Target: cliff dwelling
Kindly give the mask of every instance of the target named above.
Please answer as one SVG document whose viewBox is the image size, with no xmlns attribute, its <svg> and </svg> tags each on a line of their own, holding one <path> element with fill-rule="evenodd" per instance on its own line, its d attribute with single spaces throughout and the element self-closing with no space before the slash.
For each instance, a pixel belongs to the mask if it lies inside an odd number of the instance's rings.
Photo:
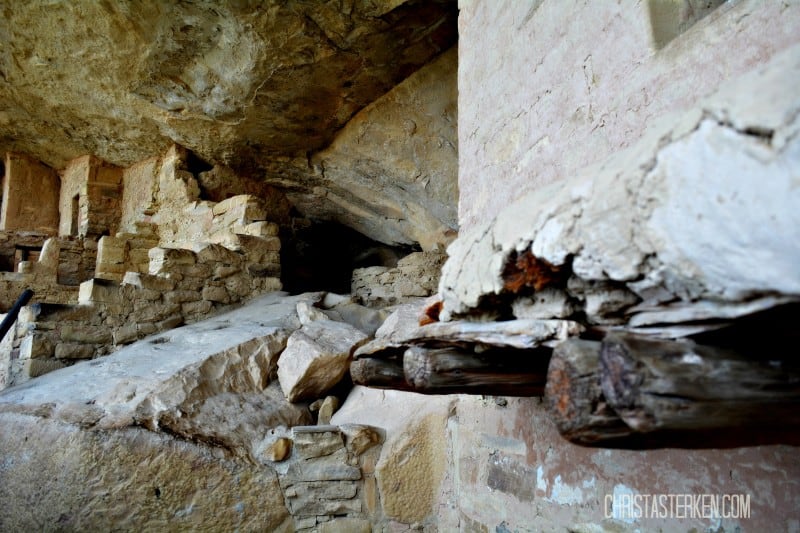
<svg viewBox="0 0 800 533">
<path fill-rule="evenodd" d="M 632 2 L 416 0 L 289 0 L 257 2 L 87 2 L 8 2 L 0 20 L 0 333 L 0 531 L 84 531 L 469 532 L 800 531 L 800 364 L 796 355 L 800 291 L 800 5 L 794 2 L 663 0 Z"/>
</svg>

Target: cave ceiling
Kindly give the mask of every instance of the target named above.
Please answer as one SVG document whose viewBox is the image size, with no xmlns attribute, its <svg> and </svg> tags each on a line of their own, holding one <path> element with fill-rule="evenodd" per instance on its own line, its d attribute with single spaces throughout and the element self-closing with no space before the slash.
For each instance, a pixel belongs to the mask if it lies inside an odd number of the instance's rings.
<svg viewBox="0 0 800 533">
<path fill-rule="evenodd" d="M 172 143 L 181 144 L 209 163 L 228 166 L 240 173 L 276 181 L 291 189 L 293 181 L 302 182 L 298 164 L 329 145 L 338 131 L 359 111 L 454 45 L 457 39 L 457 6 L 452 0 L 407 0 L 129 1 L 100 0 L 0 2 L 0 150 L 26 153 L 57 169 L 71 159 L 89 153 L 122 167 L 163 152 Z"/>
</svg>

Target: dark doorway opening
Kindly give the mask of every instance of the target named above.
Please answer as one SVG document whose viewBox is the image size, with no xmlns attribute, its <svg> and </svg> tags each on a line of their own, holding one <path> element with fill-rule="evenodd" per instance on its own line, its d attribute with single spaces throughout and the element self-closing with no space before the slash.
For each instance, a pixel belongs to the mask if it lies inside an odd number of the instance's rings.
<svg viewBox="0 0 800 533">
<path fill-rule="evenodd" d="M 351 293 L 352 270 L 372 266 L 396 267 L 397 260 L 418 249 L 412 246 L 390 246 L 374 240 L 346 226 L 333 222 L 313 222 L 300 228 L 284 228 L 281 233 L 281 276 L 284 290 L 292 294 L 315 291 L 326 291 L 341 294 Z"/>
</svg>

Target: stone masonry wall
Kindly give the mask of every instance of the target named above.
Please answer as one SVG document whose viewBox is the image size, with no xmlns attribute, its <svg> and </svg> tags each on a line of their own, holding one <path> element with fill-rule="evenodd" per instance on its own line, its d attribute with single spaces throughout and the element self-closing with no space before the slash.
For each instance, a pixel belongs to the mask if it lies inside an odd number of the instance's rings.
<svg viewBox="0 0 800 533">
<path fill-rule="evenodd" d="M 119 227 L 122 184 L 122 169 L 110 165 L 91 155 L 86 155 L 70 161 L 62 173 L 59 206 L 60 216 L 59 235 L 76 235 L 96 237 L 102 235 L 114 235 Z"/>
<path fill-rule="evenodd" d="M 356 301 L 370 307 L 383 307 L 408 302 L 420 297 L 427 297 L 437 292 L 441 268 L 447 256 L 443 253 L 432 251 L 430 252 L 416 252 L 408 255 L 398 261 L 397 266 L 392 268 L 379 266 L 355 269 L 352 276 L 351 293 Z"/>
<path fill-rule="evenodd" d="M 8 231 L 34 231 L 50 234 L 56 234 L 58 226 L 58 205 L 59 185 L 58 176 L 54 170 L 33 159 L 21 154 L 7 153 L 5 161 L 5 175 L 3 179 L 2 204 L 0 211 L 0 229 Z"/>
<path fill-rule="evenodd" d="M 13 377 L 16 383 L 76 361 L 104 355 L 146 336 L 200 320 L 229 304 L 267 292 L 279 290 L 281 286 L 279 278 L 257 275 L 274 267 L 271 263 L 264 265 L 254 262 L 259 257 L 229 250 L 220 245 L 206 244 L 195 252 L 179 249 L 155 248 L 150 250 L 149 273 L 127 272 L 121 283 L 98 278 L 81 283 L 76 305 L 39 303 L 28 306 L 18 321 L 19 353 L 21 375 Z"/>
<path fill-rule="evenodd" d="M 273 198 L 263 199 L 248 195 L 233 196 L 219 202 L 197 201 L 197 184 L 192 173 L 182 169 L 188 156 L 186 151 L 175 146 L 160 158 L 149 159 L 124 171 L 106 165 L 90 156 L 75 159 L 64 173 L 63 202 L 72 206 L 76 190 L 81 202 L 79 233 L 109 232 L 120 223 L 125 231 L 103 236 L 98 240 L 64 237 L 46 242 L 38 261 L 23 261 L 16 272 L 0 273 L 0 296 L 10 304 L 26 287 L 35 290 L 34 303 L 20 316 L 10 350 L 2 354 L 4 368 L 10 367 L 8 383 L 17 383 L 78 360 L 101 356 L 142 337 L 203 318 L 223 307 L 265 292 L 280 290 L 280 243 L 277 224 L 269 220 L 285 215 L 282 203 Z M 39 243 L 43 238 L 9 235 L 0 251 L 7 250 L 12 264 L 16 241 Z M 125 192 L 119 205 L 119 180 L 130 187 L 143 186 L 143 191 Z M 124 216 L 110 217 L 104 209 L 112 207 Z M 68 215 L 64 228 L 71 231 L 72 215 Z M 116 195 L 104 194 L 114 188 Z M 103 173 L 113 171 L 110 179 Z"/>
</svg>

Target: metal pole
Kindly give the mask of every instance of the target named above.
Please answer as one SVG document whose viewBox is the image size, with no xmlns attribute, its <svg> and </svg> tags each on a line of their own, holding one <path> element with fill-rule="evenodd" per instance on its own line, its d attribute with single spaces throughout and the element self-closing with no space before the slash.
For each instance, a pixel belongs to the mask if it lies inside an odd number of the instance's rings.
<svg viewBox="0 0 800 533">
<path fill-rule="evenodd" d="M 19 297 L 0 324 L 0 342 L 4 338 L 6 334 L 16 320 L 21 308 L 28 303 L 35 293 L 30 289 L 26 289 Z"/>
</svg>

